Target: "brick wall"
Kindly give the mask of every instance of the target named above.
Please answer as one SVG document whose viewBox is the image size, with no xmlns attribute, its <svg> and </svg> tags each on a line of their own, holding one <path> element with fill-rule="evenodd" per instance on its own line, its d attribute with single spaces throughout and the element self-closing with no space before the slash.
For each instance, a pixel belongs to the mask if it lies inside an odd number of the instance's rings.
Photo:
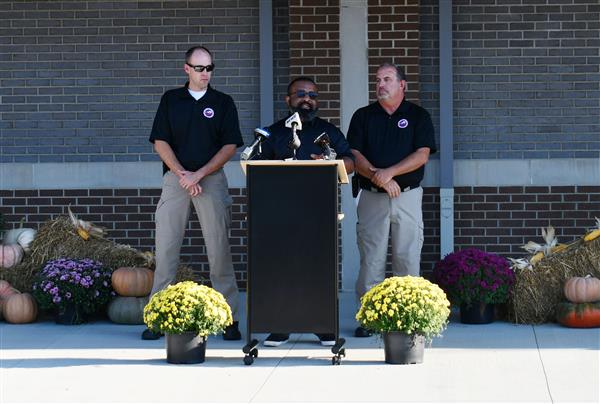
<svg viewBox="0 0 600 404">
<path fill-rule="evenodd" d="M 526 252 L 519 247 L 531 240 L 542 244 L 541 229 L 551 225 L 555 228 L 559 242 L 569 242 L 582 236 L 586 230 L 595 226 L 595 217 L 600 217 L 600 186 L 508 186 L 492 187 L 455 187 L 455 233 L 455 250 L 472 247 L 499 254 L 506 257 L 522 257 Z M 425 188 L 423 206 L 425 242 L 422 252 L 422 270 L 426 276 L 431 273 L 433 266 L 439 259 L 440 250 L 439 225 L 439 188 Z M 390 264 L 387 271 L 391 271 Z"/>
<path fill-rule="evenodd" d="M 183 85 L 187 79 L 182 69 L 184 52 L 192 45 L 203 44 L 214 52 L 217 67 L 213 77 L 213 86 L 232 95 L 238 107 L 243 134 L 249 139 L 259 120 L 258 20 L 258 0 L 159 1 L 153 0 L 134 2 L 94 0 L 78 1 L 23 1 L 7 0 L 0 3 L 0 162 L 142 161 L 156 159 L 147 138 L 161 94 L 168 89 Z"/>
<path fill-rule="evenodd" d="M 318 85 L 319 91 L 319 116 L 338 126 L 340 122 L 340 71 L 339 26 L 340 4 L 339 0 L 290 0 L 289 7 L 290 22 L 289 26 L 290 74 L 291 78 L 303 75 L 312 76 Z"/>
<path fill-rule="evenodd" d="M 376 68 L 382 63 L 391 62 L 403 66 L 407 75 L 408 90 L 406 95 L 407 99 L 414 101 L 419 99 L 419 49 L 420 45 L 419 28 L 419 0 L 368 0 L 368 46 L 369 74 L 371 97 L 371 102 L 376 99 L 374 91 Z"/>
<path fill-rule="evenodd" d="M 538 186 L 516 187 L 459 187 L 455 189 L 455 239 L 456 249 L 475 247 L 509 257 L 523 256 L 524 251 L 518 247 L 530 240 L 541 242 L 540 228 L 553 224 L 560 242 L 568 242 L 580 236 L 595 224 L 594 217 L 600 217 L 600 186 L 564 186 L 558 187 Z M 23 218 L 26 227 L 38 228 L 45 221 L 60 215 L 67 215 L 66 207 L 70 204 L 79 217 L 107 227 L 109 239 L 145 251 L 154 251 L 154 211 L 160 195 L 160 189 L 100 189 L 96 190 L 48 190 L 0 191 L 0 212 L 4 215 L 7 228 L 12 228 Z M 247 245 L 245 221 L 246 209 L 245 189 L 234 188 L 230 190 L 234 200 L 232 225 L 230 240 L 236 274 L 240 287 L 244 289 L 246 280 Z M 430 274 L 434 264 L 439 260 L 439 188 L 426 188 L 423 201 L 425 241 L 422 254 L 422 269 L 425 276 Z M 182 248 L 182 262 L 189 264 L 195 271 L 208 280 L 208 266 L 200 227 L 193 210 Z"/>
<path fill-rule="evenodd" d="M 453 2 L 454 90 L 454 144 L 455 158 L 463 159 L 550 158 L 600 158 L 600 8 L 598 0 L 545 0 L 533 2 L 505 1 L 462 0 Z M 423 104 L 437 120 L 438 110 L 438 51 L 437 0 L 421 0 L 421 97 Z"/>
</svg>

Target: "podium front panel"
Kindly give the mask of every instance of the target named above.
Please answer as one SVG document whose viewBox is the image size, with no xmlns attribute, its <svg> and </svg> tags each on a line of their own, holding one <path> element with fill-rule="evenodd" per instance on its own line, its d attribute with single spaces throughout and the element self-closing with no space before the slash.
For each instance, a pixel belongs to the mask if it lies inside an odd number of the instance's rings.
<svg viewBox="0 0 600 404">
<path fill-rule="evenodd" d="M 275 332 L 289 333 L 296 332 L 337 333 L 338 321 L 337 293 L 338 233 L 337 213 L 338 201 L 337 171 L 335 166 L 247 166 L 248 216 L 248 311 L 249 331 L 258 333 Z"/>
</svg>

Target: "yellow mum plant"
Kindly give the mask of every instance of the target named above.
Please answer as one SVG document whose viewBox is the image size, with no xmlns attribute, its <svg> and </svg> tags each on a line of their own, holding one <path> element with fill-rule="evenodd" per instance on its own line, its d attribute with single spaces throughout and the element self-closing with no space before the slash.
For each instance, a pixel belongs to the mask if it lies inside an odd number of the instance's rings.
<svg viewBox="0 0 600 404">
<path fill-rule="evenodd" d="M 393 331 L 401 331 L 407 334 L 423 335 L 427 340 L 440 335 L 447 325 L 450 312 L 450 304 L 443 290 L 437 285 L 421 277 L 405 276 L 403 277 L 391 277 L 370 289 L 361 299 L 361 306 L 355 317 L 362 326 L 375 332 L 381 333 Z"/>
<path fill-rule="evenodd" d="M 169 286 L 165 289 L 154 294 L 144 309 L 144 322 L 152 331 L 168 334 L 180 334 L 191 331 L 205 337 L 211 334 L 216 334 L 221 332 L 233 322 L 231 310 L 222 294 L 211 288 L 191 281 L 186 281 Z"/>
</svg>

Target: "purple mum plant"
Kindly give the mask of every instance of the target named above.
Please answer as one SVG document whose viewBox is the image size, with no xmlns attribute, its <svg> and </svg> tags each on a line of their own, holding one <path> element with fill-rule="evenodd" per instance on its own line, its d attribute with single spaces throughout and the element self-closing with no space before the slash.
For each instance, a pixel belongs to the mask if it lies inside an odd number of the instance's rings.
<svg viewBox="0 0 600 404">
<path fill-rule="evenodd" d="M 75 259 L 62 258 L 48 261 L 33 283 L 33 294 L 42 309 L 63 309 L 67 306 L 74 305 L 84 314 L 92 314 L 100 307 L 108 303 L 111 297 L 115 295 L 111 285 L 112 270 L 103 267 L 102 263 L 88 259 Z"/>
<path fill-rule="evenodd" d="M 434 280 L 448 295 L 453 304 L 469 306 L 478 302 L 493 304 L 506 302 L 515 279 L 514 273 L 506 259 L 495 254 L 485 252 L 475 248 L 468 248 L 448 255 L 442 260 L 436 263 L 433 274 Z"/>
</svg>

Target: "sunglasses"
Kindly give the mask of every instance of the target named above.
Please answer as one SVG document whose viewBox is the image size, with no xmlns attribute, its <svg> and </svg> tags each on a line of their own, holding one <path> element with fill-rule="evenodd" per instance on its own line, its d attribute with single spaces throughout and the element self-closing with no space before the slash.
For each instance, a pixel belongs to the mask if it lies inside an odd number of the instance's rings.
<svg viewBox="0 0 600 404">
<path fill-rule="evenodd" d="M 318 97 L 318 93 L 313 91 L 309 91 L 307 92 L 304 90 L 297 90 L 294 94 L 299 98 L 303 98 L 307 96 L 308 95 L 310 99 L 315 99 Z"/>
<path fill-rule="evenodd" d="M 195 66 L 188 63 L 185 63 L 196 72 L 203 72 L 205 69 L 207 72 L 211 72 L 213 71 L 215 67 L 214 63 L 210 63 L 212 64 L 206 66 L 200 65 L 195 65 Z"/>
</svg>

